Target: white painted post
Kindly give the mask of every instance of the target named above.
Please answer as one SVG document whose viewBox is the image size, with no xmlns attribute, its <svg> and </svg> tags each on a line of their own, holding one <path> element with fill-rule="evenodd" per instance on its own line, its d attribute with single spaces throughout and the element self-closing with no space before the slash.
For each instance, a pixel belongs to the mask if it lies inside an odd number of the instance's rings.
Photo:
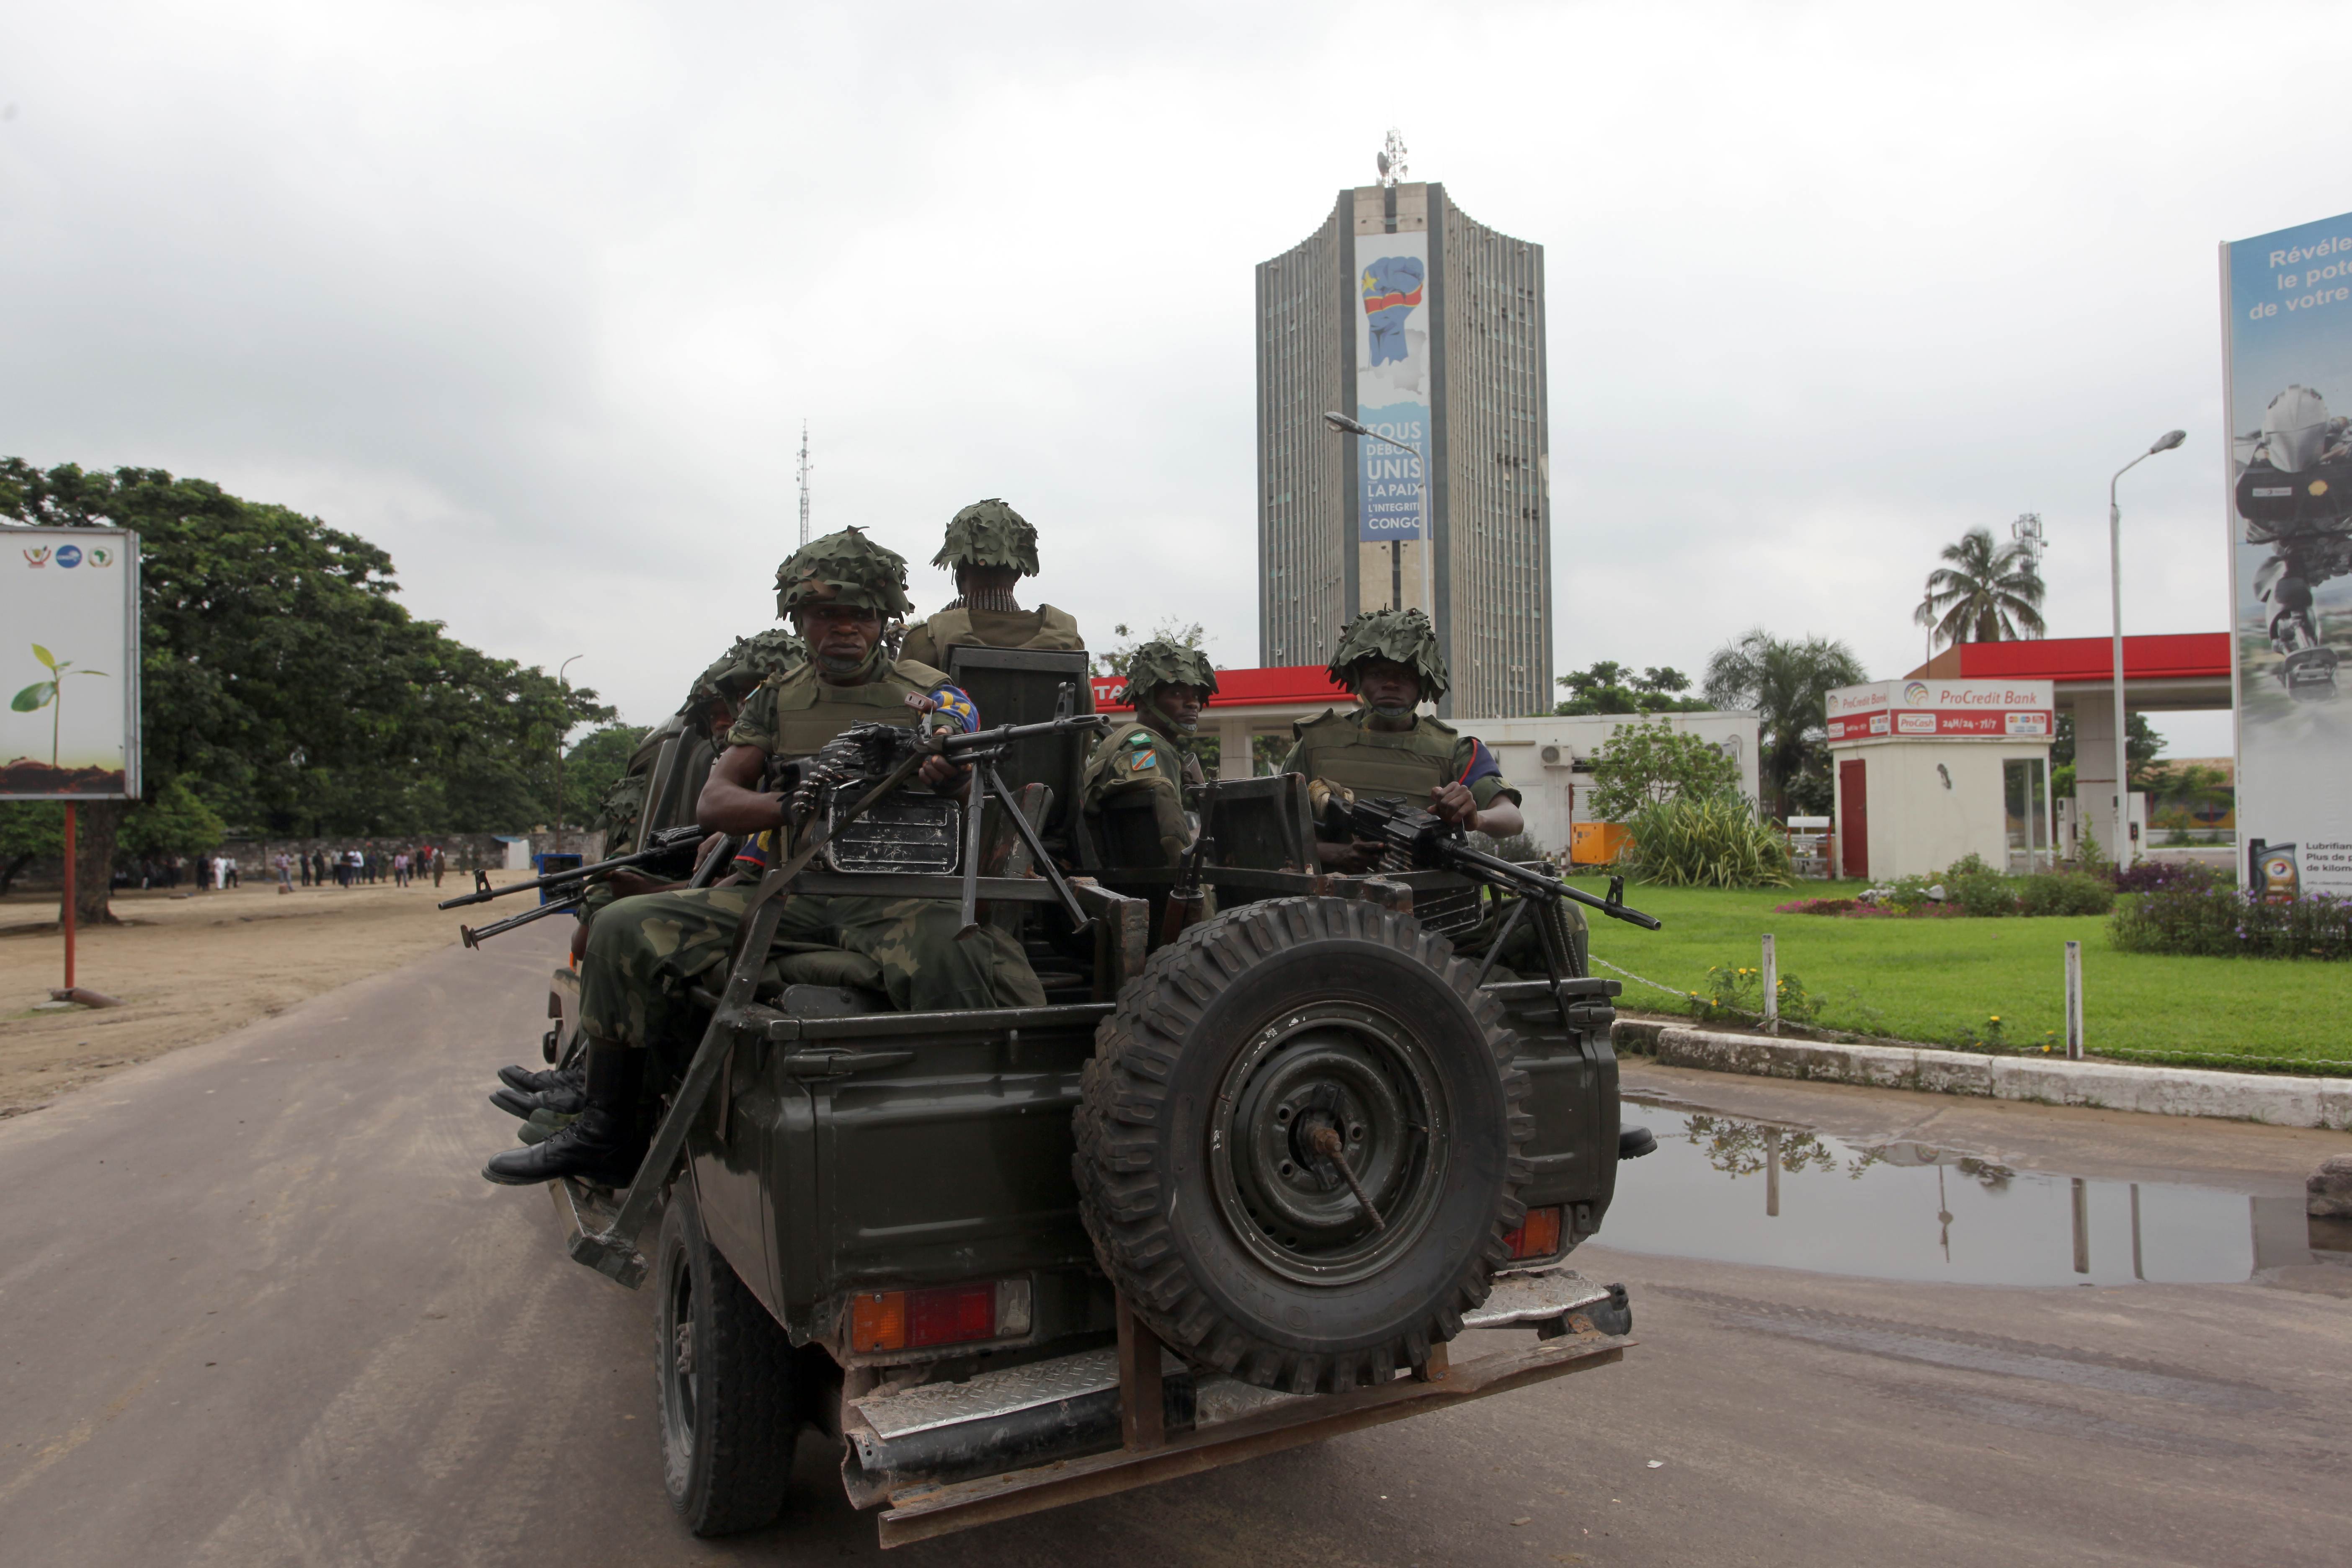
<svg viewBox="0 0 2352 1568">
<path fill-rule="evenodd" d="M 2065 1009 L 2065 1054 L 2068 1060 L 2080 1060 L 2084 1058 L 2084 1040 L 2081 961 L 2081 943 L 2077 941 L 2069 941 L 2064 943 Z"/>
<path fill-rule="evenodd" d="M 1775 941 L 1771 933 L 1764 933 L 1761 939 L 1761 979 L 1766 1032 L 1777 1036 L 1779 1024 L 1779 1007 L 1777 993 L 1777 970 Z"/>
</svg>

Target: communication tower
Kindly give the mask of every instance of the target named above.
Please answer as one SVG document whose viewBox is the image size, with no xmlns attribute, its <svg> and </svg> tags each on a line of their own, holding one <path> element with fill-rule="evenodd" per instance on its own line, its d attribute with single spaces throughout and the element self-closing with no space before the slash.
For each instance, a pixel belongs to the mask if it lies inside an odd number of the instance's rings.
<svg viewBox="0 0 2352 1568">
<path fill-rule="evenodd" d="M 810 468 L 807 423 L 804 418 L 796 468 L 799 495 L 799 542 L 803 547 L 811 541 L 811 510 L 808 480 Z"/>
<path fill-rule="evenodd" d="M 1392 127 L 1387 132 L 1382 150 L 1376 156 L 1376 165 L 1382 185 L 1392 187 L 1407 176 L 1407 149 L 1399 131 Z"/>
<path fill-rule="evenodd" d="M 2042 520 L 2039 514 L 2030 512 L 2020 515 L 2011 525 L 2012 537 L 2027 563 L 2037 567 L 2045 547 L 2045 538 Z"/>
</svg>

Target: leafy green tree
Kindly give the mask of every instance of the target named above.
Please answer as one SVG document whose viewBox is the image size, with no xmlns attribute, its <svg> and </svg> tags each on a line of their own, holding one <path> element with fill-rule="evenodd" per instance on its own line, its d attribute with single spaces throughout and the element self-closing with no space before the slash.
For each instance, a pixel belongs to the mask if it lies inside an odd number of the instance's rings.
<svg viewBox="0 0 2352 1568">
<path fill-rule="evenodd" d="M 156 790 L 152 800 L 143 800 L 126 813 L 117 834 L 117 851 L 134 857 L 197 856 L 217 847 L 227 831 L 226 822 L 197 795 L 184 776 L 175 776 Z"/>
<path fill-rule="evenodd" d="M 2045 628 L 2041 611 L 2045 591 L 2035 563 L 2021 543 L 1997 544 L 1990 529 L 1978 526 L 1941 551 L 1941 559 L 1949 564 L 1929 573 L 1922 603 L 1913 614 L 1916 624 L 1933 628 L 1934 637 L 1947 645 L 2040 637 Z"/>
<path fill-rule="evenodd" d="M 572 728 L 614 718 L 589 688 L 564 689 L 542 670 L 492 658 L 445 636 L 439 624 L 415 618 L 399 601 L 390 557 L 369 542 L 280 506 L 246 501 L 206 481 L 133 467 L 100 474 L 66 464 L 43 471 L 15 458 L 0 459 L 0 500 L 16 521 L 55 526 L 125 526 L 142 534 L 142 713 L 143 761 L 150 799 L 180 778 L 229 824 L 282 834 L 365 834 L 516 827 L 550 818 L 557 747 Z M 80 919 L 102 921 L 121 804 L 89 803 L 80 812 L 77 881 Z"/>
<path fill-rule="evenodd" d="M 26 868 L 34 861 L 61 856 L 63 849 L 63 807 L 60 802 L 0 802 L 0 895 L 5 895 Z"/>
<path fill-rule="evenodd" d="M 1844 642 L 1826 638 L 1779 639 L 1759 628 L 1718 649 L 1710 656 L 1703 685 L 1707 699 L 1718 708 L 1756 711 L 1759 719 L 1761 780 L 1770 815 L 1782 819 L 1790 813 L 1792 788 L 1817 751 L 1826 763 L 1826 701 L 1829 691 L 1864 679 L 1861 660 Z"/>
<path fill-rule="evenodd" d="M 1675 731 L 1662 719 L 1618 725 L 1592 760 L 1591 814 L 1603 821 L 1628 822 L 1644 808 L 1672 799 L 1705 800 L 1738 795 L 1740 767 L 1733 758 L 1699 736 Z"/>
<path fill-rule="evenodd" d="M 610 725 L 596 729 L 574 743 L 567 752 L 564 783 L 566 821 L 576 824 L 594 821 L 609 790 L 625 773 L 628 759 L 649 732 L 647 727 Z"/>
<path fill-rule="evenodd" d="M 1563 716 L 1708 710 L 1709 704 L 1703 700 L 1681 697 L 1691 687 L 1689 677 L 1670 667 L 1647 667 L 1638 673 L 1614 661 L 1598 661 L 1582 670 L 1555 678 L 1558 685 L 1568 689 L 1571 696 L 1556 706 L 1553 713 Z"/>
</svg>

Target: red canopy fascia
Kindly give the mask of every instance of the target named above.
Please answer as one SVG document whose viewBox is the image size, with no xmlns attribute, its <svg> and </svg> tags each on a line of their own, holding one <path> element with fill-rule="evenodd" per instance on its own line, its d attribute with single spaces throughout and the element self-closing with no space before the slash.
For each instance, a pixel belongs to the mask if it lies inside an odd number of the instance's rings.
<svg viewBox="0 0 2352 1568">
<path fill-rule="evenodd" d="M 2113 642 L 2103 637 L 1962 643 L 1937 655 L 1925 671 L 1932 677 L 2014 679 L 2050 679 L 2060 684 L 2112 679 Z M 2126 681 L 2227 678 L 2231 668 L 2229 633 L 2126 635 L 2124 640 Z"/>
<path fill-rule="evenodd" d="M 1324 666 L 1216 669 L 1218 690 L 1210 704 L 1211 708 L 1342 703 L 1353 701 L 1349 689 L 1331 681 Z M 1123 677 L 1094 677 L 1091 680 L 1097 711 L 1125 711 L 1129 709 L 1115 699 L 1125 684 Z"/>
</svg>

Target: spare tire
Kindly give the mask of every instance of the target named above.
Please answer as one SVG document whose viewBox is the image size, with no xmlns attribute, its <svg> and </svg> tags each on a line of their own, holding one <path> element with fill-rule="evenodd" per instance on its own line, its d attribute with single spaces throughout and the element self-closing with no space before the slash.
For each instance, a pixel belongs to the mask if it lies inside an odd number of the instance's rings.
<svg viewBox="0 0 2352 1568">
<path fill-rule="evenodd" d="M 1498 1004 L 1476 990 L 1475 969 L 1407 915 L 1349 899 L 1305 898 L 1257 902 L 1198 926 L 1156 953 L 1099 1026 L 1077 1113 L 1075 1171 L 1084 1217 L 1103 1268 L 1144 1321 L 1181 1355 L 1264 1386 L 1307 1394 L 1383 1383 L 1460 1331 L 1462 1313 L 1485 1301 L 1508 1232 L 1524 1219 L 1528 1082 Z"/>
</svg>

